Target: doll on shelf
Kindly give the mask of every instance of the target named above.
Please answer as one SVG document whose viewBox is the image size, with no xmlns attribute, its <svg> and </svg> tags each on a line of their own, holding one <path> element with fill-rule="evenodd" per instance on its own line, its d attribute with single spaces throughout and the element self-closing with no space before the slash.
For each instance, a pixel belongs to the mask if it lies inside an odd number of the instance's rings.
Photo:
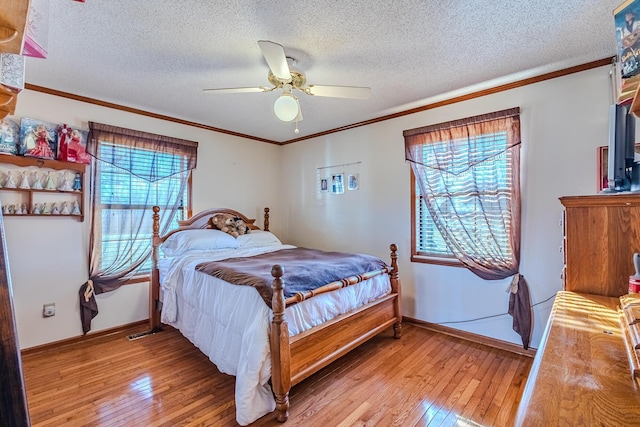
<svg viewBox="0 0 640 427">
<path fill-rule="evenodd" d="M 60 191 L 72 191 L 73 189 L 71 185 L 69 174 L 65 173 L 63 173 L 62 182 L 59 188 L 57 189 Z"/>
<path fill-rule="evenodd" d="M 43 189 L 42 184 L 37 171 L 33 171 L 32 174 L 32 180 L 33 182 L 31 187 L 32 189 L 41 190 Z"/>
<path fill-rule="evenodd" d="M 59 215 L 60 213 L 60 211 L 56 203 L 54 201 L 53 205 L 52 203 L 51 214 L 55 215 Z"/>
<path fill-rule="evenodd" d="M 79 215 L 81 214 L 78 201 L 74 201 L 73 203 L 73 207 L 71 213 L 73 215 Z"/>
<path fill-rule="evenodd" d="M 4 206 L 3 204 L 2 209 L 3 214 L 9 214 L 9 206 L 5 205 Z"/>
<path fill-rule="evenodd" d="M 73 190 L 76 191 L 81 191 L 82 189 L 82 178 L 80 173 L 78 171 L 75 175 L 73 185 Z"/>
<path fill-rule="evenodd" d="M 35 146 L 27 151 L 25 155 L 29 156 L 52 159 L 54 158 L 54 154 L 50 146 L 50 137 L 45 125 L 41 124 L 34 129 L 32 135 L 29 137 L 35 139 Z"/>
<path fill-rule="evenodd" d="M 90 157 L 86 150 L 85 146 L 82 143 L 82 138 L 81 134 L 78 130 L 74 129 L 71 131 L 70 140 L 68 146 L 68 155 L 70 160 L 74 162 L 81 163 L 90 164 Z"/>
<path fill-rule="evenodd" d="M 22 213 L 25 214 L 29 214 L 28 207 L 29 206 L 25 203 L 22 203 L 21 205 Z"/>
<path fill-rule="evenodd" d="M 70 210 L 67 201 L 63 201 L 62 204 L 61 212 L 59 212 L 63 215 L 68 215 L 70 214 Z"/>
<path fill-rule="evenodd" d="M 51 213 L 50 209 L 45 201 L 42 205 L 41 210 L 41 214 L 49 214 Z"/>
<path fill-rule="evenodd" d="M 19 187 L 21 189 L 29 189 L 31 188 L 29 182 L 28 176 L 28 172 L 27 171 L 23 171 L 22 174 L 22 178 Z"/>
<path fill-rule="evenodd" d="M 55 190 L 56 188 L 55 182 L 53 177 L 51 173 L 51 171 L 48 171 L 46 176 L 45 183 L 45 189 L 48 190 Z"/>
<path fill-rule="evenodd" d="M 16 188 L 16 186 L 15 179 L 11 173 L 12 172 L 7 172 L 7 179 L 5 185 L 6 188 Z"/>
<path fill-rule="evenodd" d="M 33 207 L 32 212 L 34 214 L 40 214 L 41 212 L 40 204 L 39 203 L 35 203 Z"/>
</svg>

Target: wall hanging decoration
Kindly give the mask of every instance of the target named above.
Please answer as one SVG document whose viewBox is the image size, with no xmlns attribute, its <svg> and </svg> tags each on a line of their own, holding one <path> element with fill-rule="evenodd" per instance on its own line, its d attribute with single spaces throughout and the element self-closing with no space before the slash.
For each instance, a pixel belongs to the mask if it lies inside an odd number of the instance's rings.
<svg viewBox="0 0 640 427">
<path fill-rule="evenodd" d="M 347 181 L 348 185 L 347 188 L 352 191 L 354 190 L 358 190 L 359 186 L 359 174 L 349 174 L 348 177 Z"/>
<path fill-rule="evenodd" d="M 336 173 L 338 174 L 332 174 L 331 179 L 331 192 L 334 194 L 343 194 L 344 192 L 344 174 L 340 173 Z"/>
<path fill-rule="evenodd" d="M 330 178 L 325 177 L 320 179 L 320 191 L 324 192 L 328 191 L 329 187 L 328 183 L 329 179 Z"/>
<path fill-rule="evenodd" d="M 358 190 L 360 187 L 360 175 L 359 166 L 362 162 L 358 161 L 349 163 L 323 166 L 316 168 L 317 196 L 318 200 L 325 198 L 323 193 L 336 194 L 344 194 L 346 190 Z"/>
</svg>

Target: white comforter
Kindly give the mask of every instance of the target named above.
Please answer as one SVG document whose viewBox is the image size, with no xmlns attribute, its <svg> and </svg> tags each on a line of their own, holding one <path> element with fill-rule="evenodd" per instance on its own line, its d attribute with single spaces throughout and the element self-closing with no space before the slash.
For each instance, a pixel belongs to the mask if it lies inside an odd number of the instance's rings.
<svg viewBox="0 0 640 427">
<path fill-rule="evenodd" d="M 247 425 L 275 409 L 275 402 L 268 383 L 271 367 L 268 330 L 272 316 L 271 310 L 252 287 L 234 285 L 195 270 L 198 263 L 240 256 L 250 256 L 293 247 L 289 245 L 276 245 L 266 248 L 234 249 L 192 253 L 179 257 L 161 259 L 159 264 L 163 305 L 161 321 L 175 327 L 214 362 L 220 371 L 236 376 L 235 402 L 237 423 Z M 359 284 L 318 296 L 287 308 L 284 314 L 292 336 L 376 299 L 390 292 L 389 275 L 382 274 Z M 286 268 L 283 280 L 286 287 Z"/>
</svg>

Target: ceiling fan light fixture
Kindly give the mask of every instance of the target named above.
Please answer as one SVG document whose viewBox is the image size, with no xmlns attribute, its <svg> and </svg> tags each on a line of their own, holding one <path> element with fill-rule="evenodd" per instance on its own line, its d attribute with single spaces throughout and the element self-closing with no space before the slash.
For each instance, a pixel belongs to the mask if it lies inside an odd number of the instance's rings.
<svg viewBox="0 0 640 427">
<path fill-rule="evenodd" d="M 289 93 L 284 93 L 277 98 L 274 104 L 274 112 L 278 119 L 282 121 L 288 122 L 294 120 L 298 115 L 300 111 L 300 107 L 297 98 Z"/>
</svg>

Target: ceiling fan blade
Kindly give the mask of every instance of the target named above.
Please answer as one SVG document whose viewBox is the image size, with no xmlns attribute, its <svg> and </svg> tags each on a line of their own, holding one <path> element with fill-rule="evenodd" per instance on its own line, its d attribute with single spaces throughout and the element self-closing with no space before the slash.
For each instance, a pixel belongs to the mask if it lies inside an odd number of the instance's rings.
<svg viewBox="0 0 640 427">
<path fill-rule="evenodd" d="M 221 88 L 203 89 L 203 92 L 210 93 L 218 93 L 216 94 L 225 93 L 245 93 L 264 92 L 268 92 L 273 90 L 275 88 L 263 87 L 238 87 L 234 88 Z"/>
<path fill-rule="evenodd" d="M 348 98 L 357 99 L 368 99 L 371 94 L 371 89 L 367 87 L 340 86 L 312 85 L 308 85 L 304 90 L 304 92 L 310 95 L 326 97 Z"/>
<path fill-rule="evenodd" d="M 258 43 L 263 55 L 273 74 L 280 80 L 284 82 L 288 82 L 291 81 L 291 75 L 284 50 L 282 46 L 273 42 L 264 40 L 260 40 Z"/>
</svg>

